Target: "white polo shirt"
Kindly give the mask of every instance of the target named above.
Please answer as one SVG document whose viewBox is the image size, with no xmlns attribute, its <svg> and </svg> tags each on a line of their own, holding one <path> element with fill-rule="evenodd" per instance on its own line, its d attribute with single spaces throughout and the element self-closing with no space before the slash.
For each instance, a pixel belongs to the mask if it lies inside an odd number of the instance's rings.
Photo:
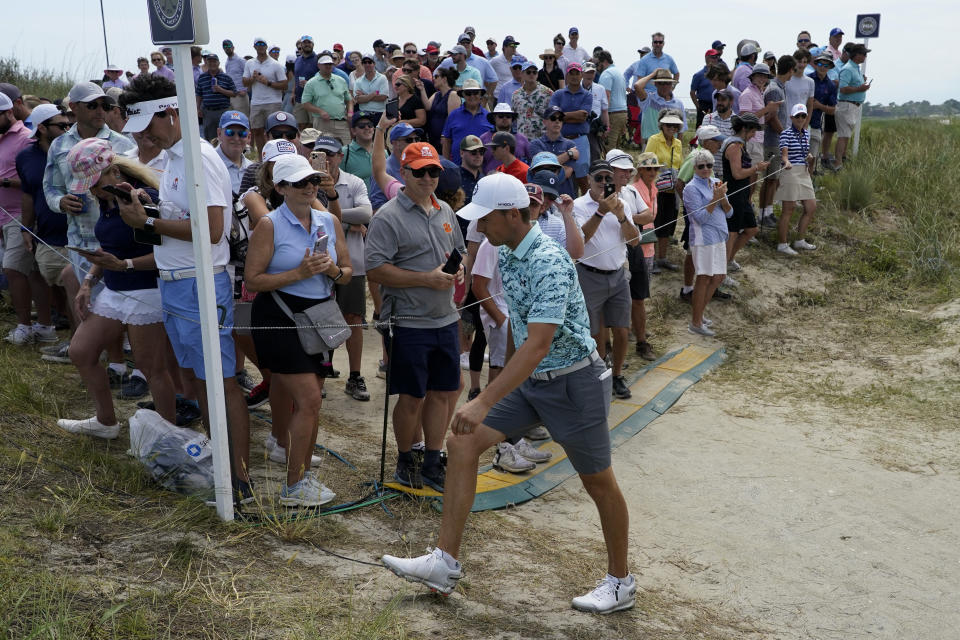
<svg viewBox="0 0 960 640">
<path fill-rule="evenodd" d="M 589 241 L 585 243 L 583 257 L 578 261 L 593 268 L 611 271 L 620 269 L 626 261 L 626 244 L 622 235 L 622 228 L 626 225 L 621 225 L 613 211 L 605 215 Z M 574 201 L 573 215 L 576 222 L 581 227 L 597 213 L 599 205 L 588 192 Z M 629 215 L 631 209 L 630 205 L 621 198 L 625 215 Z"/>
<path fill-rule="evenodd" d="M 212 266 L 225 266 L 229 261 L 229 247 L 227 236 L 231 221 L 232 189 L 229 174 L 215 149 L 205 141 L 201 141 L 201 155 L 206 187 L 206 207 L 221 207 L 223 212 L 223 230 L 218 242 L 211 245 Z M 167 159 L 159 189 L 161 219 L 185 220 L 190 218 L 189 192 L 190 186 L 186 181 L 183 143 L 182 139 L 166 151 Z M 161 245 L 153 248 L 158 270 L 172 270 L 196 267 L 192 243 L 164 235 Z"/>
<path fill-rule="evenodd" d="M 367 225 L 371 221 L 372 209 L 365 182 L 360 178 L 341 169 L 335 187 L 338 194 L 342 215 L 342 222 L 346 224 Z M 346 233 L 346 240 L 348 252 L 353 270 L 353 275 L 360 276 L 365 275 L 365 250 L 364 235 L 359 231 L 352 230 Z M 361 210 L 356 209 L 363 206 Z"/>
</svg>

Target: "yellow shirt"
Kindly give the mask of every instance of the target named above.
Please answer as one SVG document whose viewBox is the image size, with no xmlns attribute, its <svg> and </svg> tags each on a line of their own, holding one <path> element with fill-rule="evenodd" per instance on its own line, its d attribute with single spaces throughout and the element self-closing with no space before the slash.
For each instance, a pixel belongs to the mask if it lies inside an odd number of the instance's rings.
<svg viewBox="0 0 960 640">
<path fill-rule="evenodd" d="M 672 146 L 668 146 L 662 133 L 658 133 L 651 136 L 648 140 L 645 150 L 647 152 L 653 152 L 657 157 L 659 162 L 663 164 L 665 168 L 679 169 L 683 161 L 682 143 L 678 137 L 674 137 Z"/>
</svg>

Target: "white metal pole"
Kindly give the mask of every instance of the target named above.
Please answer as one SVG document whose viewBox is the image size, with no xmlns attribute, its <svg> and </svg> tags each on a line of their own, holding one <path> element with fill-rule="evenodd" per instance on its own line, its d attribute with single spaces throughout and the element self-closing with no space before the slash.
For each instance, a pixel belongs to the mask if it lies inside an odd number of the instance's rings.
<svg viewBox="0 0 960 640">
<path fill-rule="evenodd" d="M 173 48 L 182 140 L 189 195 L 191 227 L 196 270 L 203 350 L 214 472 L 217 511 L 220 518 L 226 521 L 233 520 L 234 515 L 222 364 L 220 350 L 215 288 L 211 255 L 211 246 L 206 203 L 206 188 L 200 150 L 199 124 L 190 50 L 190 45 L 175 45 Z"/>
<path fill-rule="evenodd" d="M 857 155 L 859 146 L 861 122 L 863 118 L 866 100 L 863 101 L 865 102 L 861 104 L 860 113 L 856 125 L 852 142 L 852 148 L 851 152 L 853 156 Z M 865 79 L 865 75 L 866 71 L 866 58 L 860 67 L 861 73 Z M 864 38 L 863 44 L 866 47 L 869 41 L 869 38 Z"/>
</svg>

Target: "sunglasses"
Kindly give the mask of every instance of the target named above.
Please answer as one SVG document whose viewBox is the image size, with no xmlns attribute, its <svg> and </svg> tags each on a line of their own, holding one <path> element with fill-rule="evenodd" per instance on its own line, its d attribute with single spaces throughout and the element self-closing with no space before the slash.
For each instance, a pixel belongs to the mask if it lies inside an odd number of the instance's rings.
<svg viewBox="0 0 960 640">
<path fill-rule="evenodd" d="M 613 183 L 613 179 L 612 176 L 602 176 L 598 175 L 592 177 L 593 181 L 599 184 L 602 183 Z"/>
<path fill-rule="evenodd" d="M 300 189 L 304 188 L 308 186 L 319 186 L 321 182 L 320 176 L 316 175 L 312 175 L 296 182 L 290 184 L 295 188 Z"/>
<path fill-rule="evenodd" d="M 407 54 L 415 54 L 418 52 L 414 49 L 410 50 L 404 50 L 404 53 Z"/>
<path fill-rule="evenodd" d="M 462 151 L 462 154 L 479 155 L 483 155 L 484 153 L 484 149 L 475 149 L 471 150 L 466 150 Z"/>
<path fill-rule="evenodd" d="M 461 92 L 463 95 L 468 97 L 473 96 L 480 96 L 482 92 L 479 90 L 465 90 Z"/>
<path fill-rule="evenodd" d="M 818 62 L 814 64 L 816 65 L 814 66 L 821 67 L 828 67 L 833 66 L 829 64 L 824 62 Z"/>
<path fill-rule="evenodd" d="M 663 45 L 665 41 L 664 40 L 660 40 L 658 41 L 654 40 L 653 42 L 652 40 L 652 44 L 657 45 Z"/>
<path fill-rule="evenodd" d="M 402 138 L 401 141 L 408 144 L 420 142 L 421 140 L 422 139 L 418 136 L 408 136 L 410 137 Z"/>
<path fill-rule="evenodd" d="M 271 139 L 276 140 L 283 138 L 291 141 L 296 139 L 299 133 L 295 131 L 271 131 L 270 133 Z"/>
<path fill-rule="evenodd" d="M 255 47 L 259 47 L 261 46 L 266 47 L 268 43 L 264 42 L 260 41 L 261 42 L 255 42 L 254 45 Z"/>
<path fill-rule="evenodd" d="M 553 115 L 548 118 L 549 121 L 555 121 L 553 122 L 559 121 L 563 121 L 563 116 L 559 115 Z"/>
<path fill-rule="evenodd" d="M 236 137 L 243 138 L 247 137 L 248 133 L 245 129 L 240 129 L 228 128 L 223 131 L 224 135 L 228 137 Z"/>
<path fill-rule="evenodd" d="M 674 124 L 662 124 L 661 126 L 665 128 L 672 128 L 679 129 L 680 127 L 680 125 Z"/>
<path fill-rule="evenodd" d="M 496 114 L 496 117 L 499 118 L 513 119 L 513 114 Z"/>
<path fill-rule="evenodd" d="M 655 172 L 659 170 L 659 168 L 658 167 L 644 166 L 643 167 L 639 167 L 638 169 L 644 171 L 651 171 Z"/>
<path fill-rule="evenodd" d="M 534 75 L 538 73 L 538 70 L 536 69 L 531 68 L 524 71 L 525 74 Z"/>
<path fill-rule="evenodd" d="M 555 56 L 545 56 L 544 59 L 547 60 L 554 60 L 556 59 Z"/>
<path fill-rule="evenodd" d="M 793 118 L 797 118 L 802 119 L 806 117 L 808 115 L 805 113 L 801 113 L 791 116 Z"/>
<path fill-rule="evenodd" d="M 72 126 L 68 123 L 39 123 L 49 127 L 58 127 L 62 131 L 66 131 Z"/>
<path fill-rule="evenodd" d="M 90 102 L 85 103 L 86 108 L 90 111 L 94 111 L 98 108 L 108 112 L 114 107 L 105 101 L 99 100 L 95 100 Z"/>
<path fill-rule="evenodd" d="M 403 83 L 401 83 L 397 82 L 399 83 L 394 83 L 393 87 L 398 88 L 405 86 Z"/>
<path fill-rule="evenodd" d="M 373 124 L 367 121 L 362 121 L 358 123 L 357 124 L 354 128 L 359 129 L 364 129 L 373 128 L 374 126 Z"/>
<path fill-rule="evenodd" d="M 697 170 L 710 169 L 714 167 L 714 163 L 710 163 L 708 164 L 697 164 L 696 167 Z"/>
<path fill-rule="evenodd" d="M 800 43 L 809 43 L 811 40 L 809 38 L 805 38 L 803 39 L 798 39 L 797 42 Z"/>
<path fill-rule="evenodd" d="M 155 62 L 163 62 L 166 60 L 163 58 L 152 58 L 152 61 Z"/>
<path fill-rule="evenodd" d="M 374 64 L 374 61 L 367 59 L 366 60 L 362 60 L 362 64 L 366 65 L 369 64 L 371 65 Z"/>
<path fill-rule="evenodd" d="M 414 178 L 421 178 L 428 174 L 432 178 L 439 178 L 443 171 L 442 167 L 431 166 L 429 167 L 424 167 L 416 169 L 407 168 L 411 173 Z"/>
</svg>

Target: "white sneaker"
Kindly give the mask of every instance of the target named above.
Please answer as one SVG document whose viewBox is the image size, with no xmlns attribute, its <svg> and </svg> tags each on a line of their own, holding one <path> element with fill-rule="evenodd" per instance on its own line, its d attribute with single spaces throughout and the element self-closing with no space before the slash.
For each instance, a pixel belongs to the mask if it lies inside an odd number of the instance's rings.
<svg viewBox="0 0 960 640">
<path fill-rule="evenodd" d="M 95 416 L 84 420 L 79 420 L 59 419 L 56 424 L 61 428 L 71 433 L 89 435 L 106 439 L 113 439 L 118 437 L 119 433 L 119 422 L 111 426 L 101 424 Z"/>
<path fill-rule="evenodd" d="M 798 255 L 798 253 L 786 243 L 779 243 L 776 250 L 787 255 L 794 256 Z"/>
<path fill-rule="evenodd" d="M 817 249 L 816 245 L 809 243 L 804 239 L 799 239 L 801 240 L 796 240 L 793 244 L 793 248 L 799 250 L 806 250 L 811 251 Z"/>
<path fill-rule="evenodd" d="M 713 325 L 713 321 L 705 316 L 702 316 L 702 325 L 707 327 L 711 327 Z"/>
<path fill-rule="evenodd" d="M 35 339 L 35 335 L 32 327 L 27 325 L 18 324 L 14 329 L 9 332 L 5 339 L 6 341 L 16 345 L 23 345 L 32 343 Z"/>
<path fill-rule="evenodd" d="M 526 431 L 525 438 L 532 441 L 544 440 L 552 438 L 549 432 L 543 424 Z"/>
<path fill-rule="evenodd" d="M 688 331 L 691 333 L 700 335 L 708 337 L 712 337 L 716 335 L 715 332 L 710 329 L 704 324 L 698 327 L 690 323 L 688 326 Z"/>
<path fill-rule="evenodd" d="M 283 485 L 278 502 L 284 506 L 307 507 L 319 506 L 331 501 L 336 495 L 316 480 L 310 472 L 306 472 L 301 480 L 292 486 Z"/>
<path fill-rule="evenodd" d="M 729 272 L 739 272 L 741 269 L 741 265 L 734 260 L 728 262 L 727 268 Z"/>
<path fill-rule="evenodd" d="M 271 433 L 264 441 L 264 447 L 268 455 L 268 459 L 275 463 L 285 465 L 287 464 L 287 456 L 285 448 L 280 446 L 274 436 Z M 322 462 L 322 458 L 314 454 L 311 459 L 311 465 L 317 465 Z"/>
<path fill-rule="evenodd" d="M 469 352 L 465 352 L 460 354 L 460 363 L 461 369 L 465 370 L 469 370 L 470 366 L 470 356 Z"/>
<path fill-rule="evenodd" d="M 536 464 L 528 460 L 518 453 L 513 445 L 507 442 L 502 442 L 498 444 L 497 452 L 494 457 L 493 462 L 493 467 L 499 470 L 514 473 L 523 473 L 536 468 Z"/>
<path fill-rule="evenodd" d="M 57 343 L 58 339 L 55 326 L 47 326 L 36 323 L 33 323 L 32 328 L 36 341 L 39 342 L 48 344 Z"/>
<path fill-rule="evenodd" d="M 397 576 L 411 582 L 424 584 L 433 591 L 447 597 L 456 587 L 457 581 L 463 577 L 462 567 L 458 561 L 452 568 L 447 562 L 440 549 L 433 549 L 426 555 L 414 558 L 401 558 L 388 555 L 384 555 L 381 559 L 384 565 Z"/>
<path fill-rule="evenodd" d="M 720 286 L 724 286 L 734 288 L 739 286 L 739 282 L 733 278 L 728 275 L 726 275 Z"/>
<path fill-rule="evenodd" d="M 516 452 L 525 459 L 535 463 L 540 463 L 548 461 L 552 458 L 552 453 L 548 451 L 543 451 L 534 447 L 533 445 L 524 438 L 522 438 L 515 447 Z"/>
<path fill-rule="evenodd" d="M 632 608 L 635 604 L 636 582 L 632 574 L 628 574 L 627 579 L 619 580 L 609 575 L 597 583 L 597 587 L 585 595 L 573 598 L 572 603 L 573 608 L 582 611 L 603 614 L 607 614 Z"/>
</svg>

